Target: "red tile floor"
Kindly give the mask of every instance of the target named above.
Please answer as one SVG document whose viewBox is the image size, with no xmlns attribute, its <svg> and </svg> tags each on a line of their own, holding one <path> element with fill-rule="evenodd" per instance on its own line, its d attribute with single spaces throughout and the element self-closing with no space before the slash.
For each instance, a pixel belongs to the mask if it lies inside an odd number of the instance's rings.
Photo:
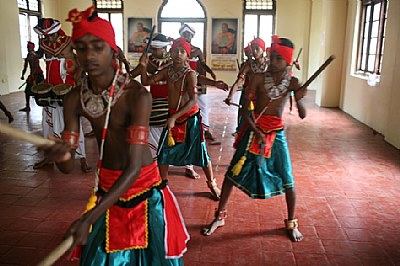
<svg viewBox="0 0 400 266">
<path fill-rule="evenodd" d="M 284 196 L 278 196 L 268 200 L 252 200 L 235 188 L 229 203 L 227 224 L 210 237 L 200 235 L 201 228 L 212 220 L 217 203 L 209 198 L 204 176 L 199 180 L 186 179 L 181 168 L 171 168 L 170 185 L 178 199 L 191 239 L 188 245 L 188 251 L 184 257 L 185 264 L 190 266 L 207 265 L 400 265 L 400 235 L 399 224 L 400 210 L 394 201 L 400 193 L 400 187 L 396 185 L 400 178 L 400 154 L 398 150 L 384 141 L 382 136 L 336 108 L 319 108 L 314 103 L 314 93 L 310 92 L 307 97 L 308 117 L 302 121 L 297 115 L 285 112 L 287 135 L 292 158 L 298 198 L 297 211 L 301 230 L 305 238 L 301 243 L 293 243 L 288 240 L 283 229 L 283 220 L 287 217 Z M 93 174 L 81 174 L 78 163 L 73 174 L 65 175 L 50 167 L 40 170 L 33 170 L 32 165 L 42 158 L 33 145 L 0 135 L 0 265 L 34 265 L 62 240 L 63 233 L 71 222 L 79 216 L 85 205 L 91 189 Z M 232 133 L 235 127 L 236 109 L 221 103 L 226 93 L 211 88 L 208 94 L 212 131 L 223 144 L 208 146 L 218 183 L 222 184 L 224 172 L 232 156 Z M 23 92 L 0 97 L 15 117 L 14 127 L 39 134 L 41 133 L 41 108 L 34 105 L 30 114 L 16 112 L 24 105 Z M 97 152 L 93 138 L 86 138 L 87 156 L 92 167 L 96 164 Z M 78 265 L 61 258 L 55 265 Z M 6 117 L 0 112 L 1 123 L 6 122 Z"/>
</svg>

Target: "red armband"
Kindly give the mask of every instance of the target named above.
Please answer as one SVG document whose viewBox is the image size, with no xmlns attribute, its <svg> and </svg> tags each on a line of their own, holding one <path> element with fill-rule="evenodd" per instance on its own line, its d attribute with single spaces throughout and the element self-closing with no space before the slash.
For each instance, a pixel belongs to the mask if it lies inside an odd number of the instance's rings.
<svg viewBox="0 0 400 266">
<path fill-rule="evenodd" d="M 127 143 L 132 144 L 148 145 L 148 137 L 149 131 L 148 127 L 143 126 L 131 125 L 127 130 L 127 134 L 126 139 Z"/>
<path fill-rule="evenodd" d="M 79 140 L 79 133 L 71 131 L 63 131 L 61 134 L 61 138 L 68 144 L 70 145 L 72 149 L 76 150 L 78 148 Z"/>
</svg>

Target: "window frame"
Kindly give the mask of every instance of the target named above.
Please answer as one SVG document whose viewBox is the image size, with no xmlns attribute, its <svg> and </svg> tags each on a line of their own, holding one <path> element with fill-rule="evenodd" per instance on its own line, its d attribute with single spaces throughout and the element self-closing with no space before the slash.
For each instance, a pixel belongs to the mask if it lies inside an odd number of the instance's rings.
<svg viewBox="0 0 400 266">
<path fill-rule="evenodd" d="M 242 38 L 242 54 L 244 54 L 243 51 L 244 47 L 247 46 L 247 43 L 244 43 L 245 17 L 247 15 L 257 15 L 257 39 L 260 35 L 260 20 L 261 16 L 270 15 L 273 17 L 272 28 L 272 33 L 275 33 L 276 25 L 276 0 L 272 0 L 273 5 L 272 9 L 248 9 L 246 8 L 246 4 L 247 0 L 243 0 L 243 9 Z"/>
<path fill-rule="evenodd" d="M 204 60 L 206 60 L 206 56 L 207 32 L 207 28 L 208 22 L 207 24 L 208 17 L 206 9 L 204 5 L 201 1 L 197 0 L 196 0 L 203 10 L 204 14 L 204 18 L 174 18 L 166 18 L 161 17 L 161 13 L 162 13 L 164 7 L 168 4 L 168 0 L 163 0 L 163 1 L 158 11 L 157 18 L 157 30 L 161 29 L 161 26 L 163 22 L 178 22 L 182 25 L 185 23 L 204 23 L 203 44 L 204 49 L 202 50 L 203 54 Z"/>
<path fill-rule="evenodd" d="M 26 4 L 27 8 L 22 8 L 18 6 L 18 2 L 17 1 L 17 6 L 19 10 L 17 14 L 27 16 L 27 23 L 28 29 L 27 27 L 28 35 L 28 41 L 32 41 L 32 34 L 37 34 L 31 31 L 31 30 L 35 25 L 30 25 L 30 18 L 31 16 L 35 16 L 39 19 L 38 20 L 42 18 L 42 5 L 41 0 L 37 0 L 38 4 L 38 11 L 32 10 L 29 9 L 29 0 L 22 0 L 26 2 Z M 21 51 L 27 50 L 26 49 L 26 44 L 22 44 L 21 42 Z M 24 53 L 22 51 L 22 57 L 24 58 Z M 20 34 L 21 36 L 21 31 Z"/>
<path fill-rule="evenodd" d="M 387 14 L 388 0 L 360 0 L 361 4 L 361 9 L 359 29 L 358 49 L 357 54 L 357 58 L 356 73 L 363 74 L 373 74 L 380 75 L 383 56 L 383 50 L 385 35 L 385 30 L 387 19 Z M 372 37 L 373 16 L 374 12 L 374 5 L 381 3 L 381 8 L 379 18 L 379 27 L 377 41 L 377 47 L 375 53 L 375 57 L 374 68 L 372 71 L 368 70 L 368 66 L 370 53 L 370 48 Z M 367 45 L 366 50 L 366 58 L 365 63 L 366 64 L 362 65 L 362 59 L 364 46 Z M 371 7 L 369 17 L 369 21 L 367 22 L 366 14 L 368 7 Z M 368 38 L 364 38 L 366 26 L 368 26 Z M 367 39 L 365 44 L 364 39 Z"/>
<path fill-rule="evenodd" d="M 122 14 L 122 30 L 124 27 L 124 2 L 123 0 L 119 0 L 120 3 L 121 1 L 121 7 L 119 8 L 98 8 L 97 5 L 97 0 L 92 0 L 92 2 L 95 7 L 97 12 L 100 13 L 107 13 L 108 15 L 108 21 L 112 22 L 111 21 L 111 15 L 112 13 L 117 14 L 115 13 Z M 125 50 L 125 31 L 123 31 L 122 36 L 122 46 L 124 47 L 120 47 L 124 52 Z M 113 0 L 109 0 L 111 1 Z"/>
</svg>

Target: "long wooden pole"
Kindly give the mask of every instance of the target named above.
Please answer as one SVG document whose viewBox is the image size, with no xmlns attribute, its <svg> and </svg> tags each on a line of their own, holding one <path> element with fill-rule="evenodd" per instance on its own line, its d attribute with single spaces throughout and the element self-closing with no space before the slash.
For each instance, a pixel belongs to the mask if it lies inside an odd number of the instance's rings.
<svg viewBox="0 0 400 266">
<path fill-rule="evenodd" d="M 50 266 L 52 265 L 72 246 L 73 242 L 73 236 L 71 235 L 66 239 L 59 245 L 40 262 L 39 262 L 37 266 Z"/>
<path fill-rule="evenodd" d="M 28 133 L 24 131 L 14 128 L 13 128 L 6 124 L 0 123 L 0 133 L 4 134 L 10 137 L 15 139 L 19 139 L 27 141 L 33 144 L 38 145 L 54 144 L 56 143 L 52 140 L 47 139 L 36 135 L 31 133 Z"/>
<path fill-rule="evenodd" d="M 303 84 L 299 90 L 303 88 L 305 88 L 309 86 L 318 76 L 332 61 L 336 58 L 335 55 L 331 55 L 319 68 L 307 81 Z"/>
</svg>

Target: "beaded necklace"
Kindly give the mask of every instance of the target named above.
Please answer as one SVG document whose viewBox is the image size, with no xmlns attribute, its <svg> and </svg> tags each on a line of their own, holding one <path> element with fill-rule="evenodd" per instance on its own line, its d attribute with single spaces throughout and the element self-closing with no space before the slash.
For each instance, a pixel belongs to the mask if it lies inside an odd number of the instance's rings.
<svg viewBox="0 0 400 266">
<path fill-rule="evenodd" d="M 81 104 L 83 109 L 89 116 L 93 118 L 97 118 L 105 114 L 107 110 L 105 107 L 105 103 L 107 106 L 111 98 L 110 95 L 111 88 L 114 87 L 114 92 L 115 96 L 112 98 L 111 107 L 117 102 L 118 98 L 122 95 L 124 87 L 129 83 L 130 79 L 128 74 L 124 74 L 118 75 L 118 70 L 115 77 L 116 79 L 114 83 L 106 90 L 99 94 L 94 94 L 92 90 L 88 88 L 88 84 L 86 75 L 82 80 L 81 91 L 80 90 L 81 96 Z"/>
<path fill-rule="evenodd" d="M 173 68 L 173 65 L 170 65 L 168 68 L 167 72 L 169 79 L 170 79 L 174 82 L 175 82 L 183 77 L 186 72 L 190 67 L 186 65 L 182 67 L 182 68 L 177 71 L 176 72 Z"/>
<path fill-rule="evenodd" d="M 283 73 L 283 78 L 280 83 L 281 84 L 276 85 L 270 73 L 266 73 L 266 74 L 264 82 L 264 87 L 266 91 L 267 95 L 271 100 L 275 100 L 281 97 L 282 95 L 286 93 L 291 80 L 291 75 L 290 75 L 286 72 Z"/>
<path fill-rule="evenodd" d="M 251 70 L 256 74 L 257 73 L 262 73 L 266 72 L 268 65 L 268 61 L 264 58 L 263 57 L 263 61 L 259 67 L 254 60 L 251 60 L 250 63 Z"/>
</svg>

